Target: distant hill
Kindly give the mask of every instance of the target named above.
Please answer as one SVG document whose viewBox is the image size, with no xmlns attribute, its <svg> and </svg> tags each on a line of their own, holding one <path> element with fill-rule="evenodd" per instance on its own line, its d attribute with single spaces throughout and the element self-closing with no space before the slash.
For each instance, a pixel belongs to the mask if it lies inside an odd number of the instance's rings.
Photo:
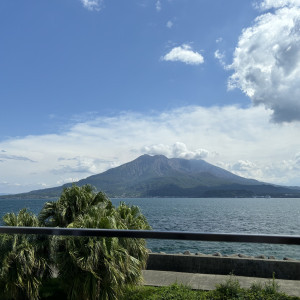
<svg viewBox="0 0 300 300">
<path fill-rule="evenodd" d="M 104 191 L 109 197 L 262 197 L 266 196 L 277 197 L 300 197 L 300 187 L 295 187 L 291 188 L 264 183 L 256 180 L 243 178 L 225 170 L 208 163 L 203 160 L 189 160 L 177 158 L 173 158 L 169 159 L 162 155 L 143 155 L 130 162 L 115 168 L 110 169 L 102 173 L 88 177 L 75 183 L 80 186 L 87 184 L 95 186 L 98 191 Z M 16 195 L 3 196 L 1 197 L 10 198 L 31 199 L 54 198 L 59 196 L 64 188 L 73 185 L 70 183 L 59 187 L 44 189 Z"/>
</svg>

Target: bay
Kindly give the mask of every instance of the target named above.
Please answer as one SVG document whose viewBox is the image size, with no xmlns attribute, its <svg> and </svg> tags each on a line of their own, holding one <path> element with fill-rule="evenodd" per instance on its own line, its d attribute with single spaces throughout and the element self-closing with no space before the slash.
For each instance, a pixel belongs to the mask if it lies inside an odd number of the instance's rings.
<svg viewBox="0 0 300 300">
<path fill-rule="evenodd" d="M 139 206 L 142 212 L 146 217 L 153 230 L 172 231 L 212 232 L 221 233 L 273 234 L 292 235 L 300 235 L 300 198 L 282 198 L 278 199 L 270 198 L 198 198 L 137 198 L 131 199 L 126 198 L 122 199 L 112 199 L 113 204 L 117 206 L 122 201 L 130 205 L 135 205 Z M 202 242 L 159 240 L 147 240 L 147 246 L 154 252 L 179 253 L 187 250 L 191 252 L 200 252 L 206 254 L 217 252 L 228 255 L 239 253 L 254 256 L 259 255 L 274 256 L 279 259 L 286 257 L 300 259 L 300 246 L 241 243 L 207 242 Z M 0 217 L 9 212 L 18 212 L 21 208 L 25 207 L 37 214 L 44 205 L 45 200 L 34 200 L 0 199 Z"/>
</svg>

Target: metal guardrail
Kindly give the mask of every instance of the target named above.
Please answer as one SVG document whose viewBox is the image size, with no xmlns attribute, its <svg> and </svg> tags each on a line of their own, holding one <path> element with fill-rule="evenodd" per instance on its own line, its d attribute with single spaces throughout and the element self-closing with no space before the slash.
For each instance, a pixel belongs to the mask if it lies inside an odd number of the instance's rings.
<svg viewBox="0 0 300 300">
<path fill-rule="evenodd" d="M 171 231 L 140 230 L 126 230 L 104 229 L 71 228 L 45 227 L 24 227 L 4 226 L 0 226 L 0 234 L 31 234 L 48 235 L 71 236 L 108 237 L 131 238 L 158 239 L 184 240 L 203 241 L 226 242 L 260 243 L 300 245 L 300 235 L 273 235 L 251 234 L 204 233 L 193 232 Z"/>
</svg>

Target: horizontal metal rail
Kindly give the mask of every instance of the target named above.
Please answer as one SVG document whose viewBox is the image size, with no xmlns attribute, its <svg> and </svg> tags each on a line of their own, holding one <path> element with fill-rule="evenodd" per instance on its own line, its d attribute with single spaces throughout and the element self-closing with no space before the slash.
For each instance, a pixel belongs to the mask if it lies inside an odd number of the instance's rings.
<svg viewBox="0 0 300 300">
<path fill-rule="evenodd" d="M 204 233 L 193 232 L 171 231 L 138 230 L 126 230 L 104 229 L 71 228 L 45 227 L 26 227 L 4 226 L 0 226 L 0 234 L 30 234 L 49 235 L 70 236 L 107 237 L 130 238 L 159 239 L 184 240 L 203 241 L 226 242 L 260 243 L 300 245 L 300 235 L 272 235 L 252 234 Z"/>
</svg>

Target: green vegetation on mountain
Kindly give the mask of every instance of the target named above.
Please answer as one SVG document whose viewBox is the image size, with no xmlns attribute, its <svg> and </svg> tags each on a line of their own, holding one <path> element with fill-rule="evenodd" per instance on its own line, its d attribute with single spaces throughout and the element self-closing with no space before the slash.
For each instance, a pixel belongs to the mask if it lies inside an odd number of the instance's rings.
<svg viewBox="0 0 300 300">
<path fill-rule="evenodd" d="M 175 158 L 169 159 L 161 155 L 151 156 L 147 155 L 143 155 L 132 161 L 115 168 L 110 169 L 102 173 L 88 177 L 77 182 L 78 187 L 88 184 L 95 186 L 98 191 L 102 191 L 111 197 L 250 197 L 261 196 L 282 197 L 300 197 L 300 188 L 295 187 L 291 188 L 264 183 L 252 179 L 248 179 L 238 176 L 223 169 L 212 165 L 202 160 L 190 160 Z M 3 196 L 6 198 L 32 199 L 57 197 L 62 192 L 63 188 L 72 186 L 70 183 L 63 186 L 34 191 L 27 193 L 15 195 Z"/>
</svg>

